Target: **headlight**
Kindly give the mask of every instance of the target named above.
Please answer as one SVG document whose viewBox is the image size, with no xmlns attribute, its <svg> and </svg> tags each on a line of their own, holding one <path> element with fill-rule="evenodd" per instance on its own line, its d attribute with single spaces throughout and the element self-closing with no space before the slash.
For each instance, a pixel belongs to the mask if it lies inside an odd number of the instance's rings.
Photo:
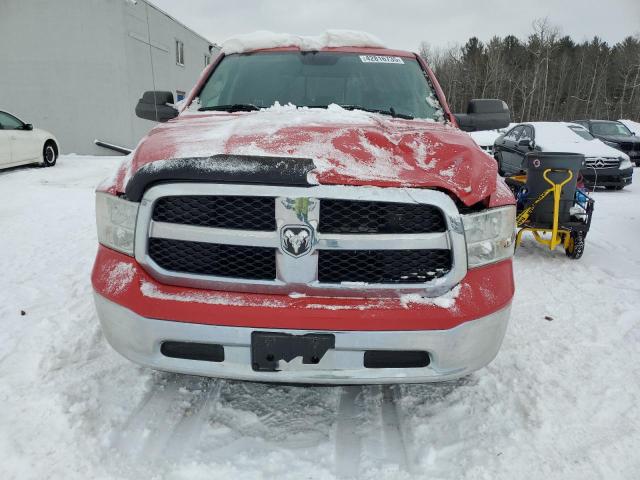
<svg viewBox="0 0 640 480">
<path fill-rule="evenodd" d="M 510 257 L 514 254 L 515 234 L 515 224 L 516 210 L 515 206 L 497 207 L 480 212 L 462 216 L 467 245 L 468 267 L 472 268 L 499 261 Z"/>
<path fill-rule="evenodd" d="M 139 203 L 128 201 L 99 191 L 96 195 L 96 215 L 98 239 L 100 243 L 108 247 L 131 256 L 133 256 L 134 250 L 134 245 L 135 227 Z"/>
<path fill-rule="evenodd" d="M 604 143 L 609 146 L 617 149 L 621 146 L 618 143 L 610 141 L 604 140 L 603 141 Z"/>
<path fill-rule="evenodd" d="M 631 162 L 629 157 L 626 155 L 619 157 L 620 161 L 619 169 L 622 170 L 632 168 L 633 166 Z"/>
</svg>

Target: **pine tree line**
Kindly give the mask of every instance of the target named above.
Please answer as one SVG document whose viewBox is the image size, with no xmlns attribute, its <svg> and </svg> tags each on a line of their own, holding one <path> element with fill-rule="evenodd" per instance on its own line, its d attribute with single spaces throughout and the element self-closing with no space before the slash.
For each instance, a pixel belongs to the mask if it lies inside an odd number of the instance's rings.
<svg viewBox="0 0 640 480">
<path fill-rule="evenodd" d="M 468 101 L 473 98 L 500 98 L 508 103 L 514 122 L 545 120 L 572 120 L 581 118 L 617 119 L 624 118 L 640 120 L 640 35 L 630 36 L 612 46 L 596 36 L 591 41 L 577 43 L 567 36 L 559 36 L 557 28 L 551 26 L 547 18 L 533 22 L 533 32 L 525 42 L 511 35 L 502 38 L 493 36 L 486 44 L 475 37 L 470 38 L 463 47 L 433 48 L 426 43 L 422 44 L 421 53 L 434 71 L 454 112 L 465 112 Z"/>
</svg>

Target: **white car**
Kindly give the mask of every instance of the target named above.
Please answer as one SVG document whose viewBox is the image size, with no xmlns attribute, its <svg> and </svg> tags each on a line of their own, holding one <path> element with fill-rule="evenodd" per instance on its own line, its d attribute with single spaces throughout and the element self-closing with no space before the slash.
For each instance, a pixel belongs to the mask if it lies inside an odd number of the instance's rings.
<svg viewBox="0 0 640 480">
<path fill-rule="evenodd" d="M 511 123 L 507 128 L 501 129 L 487 130 L 471 132 L 469 134 L 478 146 L 484 151 L 488 154 L 493 157 L 494 153 L 494 144 L 495 140 L 511 128 L 517 124 Z"/>
<path fill-rule="evenodd" d="M 24 122 L 8 112 L 0 111 L 0 169 L 29 164 L 39 164 L 46 167 L 54 166 L 59 153 L 59 145 L 55 137 L 50 133 L 44 130 L 35 128 L 30 124 Z"/>
</svg>

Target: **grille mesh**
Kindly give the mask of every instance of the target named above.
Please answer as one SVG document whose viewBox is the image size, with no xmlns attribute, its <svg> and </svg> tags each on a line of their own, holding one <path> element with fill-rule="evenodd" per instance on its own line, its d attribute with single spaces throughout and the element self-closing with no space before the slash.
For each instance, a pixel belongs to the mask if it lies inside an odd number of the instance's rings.
<svg viewBox="0 0 640 480">
<path fill-rule="evenodd" d="M 375 283 L 423 283 L 435 278 L 441 277 L 451 270 L 451 255 L 449 250 L 433 249 L 429 250 L 319 250 L 318 279 L 323 283 L 358 282 Z"/>
<path fill-rule="evenodd" d="M 158 238 L 149 238 L 148 255 L 161 267 L 168 270 L 177 272 L 259 280 L 274 280 L 276 276 L 275 249 L 262 247 L 215 244 L 198 242 L 173 240 Z"/>
<path fill-rule="evenodd" d="M 153 221 L 219 228 L 259 231 L 272 231 L 276 230 L 275 215 L 275 199 L 271 197 L 231 196 L 170 196 L 160 198 L 154 207 L 153 216 Z"/>
<path fill-rule="evenodd" d="M 320 211 L 319 232 L 345 234 L 426 233 L 444 232 L 447 228 L 441 211 L 435 206 L 424 204 L 414 204 L 326 199 L 322 199 L 320 203 Z"/>
</svg>

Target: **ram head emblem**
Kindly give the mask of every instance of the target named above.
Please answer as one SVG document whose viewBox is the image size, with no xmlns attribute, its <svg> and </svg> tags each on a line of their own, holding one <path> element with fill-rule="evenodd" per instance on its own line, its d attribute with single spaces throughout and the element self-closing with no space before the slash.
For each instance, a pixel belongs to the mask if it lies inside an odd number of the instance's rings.
<svg viewBox="0 0 640 480">
<path fill-rule="evenodd" d="M 299 225 L 293 226 L 289 225 L 282 228 L 281 233 L 281 242 L 283 251 L 288 254 L 294 257 L 299 257 L 305 255 L 311 250 L 312 244 L 313 233 L 310 227 L 303 225 Z"/>
</svg>

